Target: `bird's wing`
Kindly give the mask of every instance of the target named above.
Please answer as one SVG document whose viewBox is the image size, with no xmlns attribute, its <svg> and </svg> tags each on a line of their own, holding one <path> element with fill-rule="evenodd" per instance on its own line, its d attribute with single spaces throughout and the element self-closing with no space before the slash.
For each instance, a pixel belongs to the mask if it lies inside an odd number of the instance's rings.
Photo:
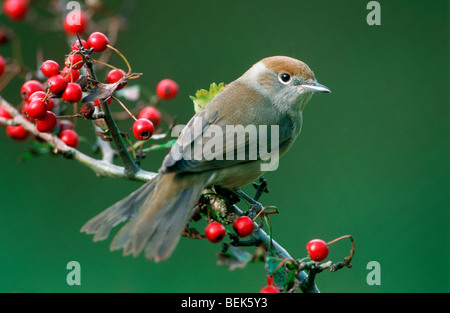
<svg viewBox="0 0 450 313">
<path fill-rule="evenodd" d="M 294 122 L 288 115 L 277 112 L 269 101 L 248 87 L 247 92 L 242 92 L 242 85 L 239 97 L 230 97 L 234 87 L 230 84 L 227 88 L 192 118 L 182 131 L 178 139 L 165 159 L 159 172 L 198 172 L 227 167 L 248 162 L 253 162 L 268 158 L 268 154 L 273 153 L 272 144 L 281 150 L 291 143 Z M 227 103 L 226 98 L 239 99 L 239 103 Z M 249 123 L 249 116 L 253 116 L 253 124 Z M 278 138 L 278 144 L 271 140 Z"/>
</svg>

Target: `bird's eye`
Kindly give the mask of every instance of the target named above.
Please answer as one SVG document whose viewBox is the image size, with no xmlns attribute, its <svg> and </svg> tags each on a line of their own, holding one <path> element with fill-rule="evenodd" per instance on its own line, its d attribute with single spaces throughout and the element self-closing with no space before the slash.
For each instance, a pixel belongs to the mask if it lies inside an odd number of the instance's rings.
<svg viewBox="0 0 450 313">
<path fill-rule="evenodd" d="M 289 82 L 293 79 L 292 78 L 289 74 L 285 73 L 282 73 L 279 77 L 280 82 L 286 85 L 286 84 L 291 83 Z"/>
</svg>

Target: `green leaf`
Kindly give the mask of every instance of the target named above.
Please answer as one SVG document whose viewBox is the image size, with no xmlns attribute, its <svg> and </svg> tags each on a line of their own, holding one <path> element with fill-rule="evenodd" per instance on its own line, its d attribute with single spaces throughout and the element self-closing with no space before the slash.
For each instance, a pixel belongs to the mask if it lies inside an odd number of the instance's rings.
<svg viewBox="0 0 450 313">
<path fill-rule="evenodd" d="M 281 290 L 288 290 L 294 285 L 295 273 L 295 269 L 290 266 L 289 262 L 284 259 L 272 256 L 268 252 L 265 261 L 265 268 L 267 272 L 268 276 L 272 276 L 275 286 Z M 280 263 L 284 262 L 284 264 Z"/>
<path fill-rule="evenodd" d="M 28 147 L 28 151 L 23 153 L 20 157 L 19 155 L 19 161 L 23 162 L 31 159 L 38 156 L 48 154 L 52 151 L 52 147 L 49 143 L 45 142 L 43 142 L 33 141 L 32 147 Z"/>
<path fill-rule="evenodd" d="M 226 85 L 223 82 L 218 85 L 217 86 L 215 82 L 210 85 L 209 91 L 205 90 L 206 89 L 201 89 L 196 92 L 195 96 L 190 96 L 194 103 L 194 109 L 196 113 L 197 113 L 216 96 L 221 92 L 224 90 Z"/>
<path fill-rule="evenodd" d="M 252 254 L 248 252 L 233 246 L 230 246 L 227 253 L 226 254 L 222 253 L 218 253 L 218 265 L 228 265 L 230 270 L 233 270 L 237 268 L 243 268 L 248 264 L 253 261 L 254 257 Z"/>
<path fill-rule="evenodd" d="M 274 257 L 268 255 L 266 256 L 266 260 L 265 267 L 267 272 L 269 276 L 272 276 L 282 259 Z"/>
</svg>

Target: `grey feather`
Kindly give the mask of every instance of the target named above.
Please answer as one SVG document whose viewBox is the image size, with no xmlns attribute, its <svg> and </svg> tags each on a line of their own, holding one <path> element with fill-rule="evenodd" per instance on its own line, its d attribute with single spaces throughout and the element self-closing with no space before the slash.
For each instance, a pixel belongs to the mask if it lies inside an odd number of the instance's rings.
<svg viewBox="0 0 450 313">
<path fill-rule="evenodd" d="M 257 134 L 256 138 L 251 138 L 257 143 L 261 141 L 268 144 L 268 152 L 271 148 L 271 125 L 279 125 L 279 140 L 278 147 L 280 152 L 285 152 L 291 145 L 295 139 L 294 132 L 298 132 L 301 127 L 301 114 L 299 120 L 282 111 L 274 110 L 273 104 L 266 98 L 257 98 L 245 92 L 240 92 L 240 97 L 230 97 L 229 93 L 235 92 L 236 88 L 243 89 L 248 88 L 237 82 L 233 82 L 221 93 L 217 96 L 192 118 L 183 130 L 180 136 L 165 159 L 160 170 L 161 173 L 201 172 L 228 167 L 257 160 L 261 157 L 258 143 L 256 147 L 256 158 L 252 158 L 252 151 L 249 136 L 236 136 L 233 140 L 230 136 L 235 134 L 227 132 L 227 127 L 255 127 Z M 213 126 L 220 130 L 225 136 L 222 141 L 222 149 L 209 154 L 204 148 L 212 138 L 207 135 Z M 220 97 L 227 97 L 238 99 L 240 105 L 233 103 L 233 107 L 238 107 L 242 110 L 228 112 L 219 116 L 219 110 L 224 110 L 224 103 Z M 236 153 L 241 147 L 245 152 L 245 158 L 237 158 Z M 268 125 L 267 132 L 260 131 L 259 125 Z M 256 116 L 250 124 L 247 116 Z M 232 139 L 233 145 L 227 145 L 227 139 Z M 262 117 L 266 120 L 258 120 Z M 200 151 L 204 155 L 198 155 Z M 259 105 L 254 104 L 257 100 Z M 196 150 L 196 146 L 201 148 Z M 179 158 L 174 158 L 175 154 Z"/>
<path fill-rule="evenodd" d="M 126 197 L 86 222 L 81 229 L 81 232 L 85 232 L 88 234 L 94 234 L 94 241 L 100 241 L 106 239 L 109 235 L 112 228 L 134 216 L 137 211 L 148 198 L 152 191 L 159 177 L 157 176 Z"/>
<path fill-rule="evenodd" d="M 181 234 L 188 222 L 196 202 L 199 198 L 210 175 L 209 173 L 196 175 L 196 181 L 186 186 L 183 185 L 177 190 L 177 182 L 168 187 L 173 189 L 173 196 L 165 198 L 162 203 L 155 200 L 160 194 L 157 186 L 152 190 L 153 194 L 147 196 L 148 201 L 142 204 L 139 211 L 131 217 L 127 224 L 122 227 L 111 243 L 111 250 L 123 249 L 124 255 L 131 255 L 137 256 L 145 249 L 147 258 L 159 261 L 166 259 L 172 252 L 179 240 Z M 151 218 L 142 223 L 150 211 Z"/>
</svg>

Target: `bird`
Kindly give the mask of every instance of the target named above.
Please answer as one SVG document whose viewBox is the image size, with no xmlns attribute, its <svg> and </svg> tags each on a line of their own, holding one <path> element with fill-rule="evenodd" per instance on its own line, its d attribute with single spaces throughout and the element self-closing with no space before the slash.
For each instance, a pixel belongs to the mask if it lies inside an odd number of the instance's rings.
<svg viewBox="0 0 450 313">
<path fill-rule="evenodd" d="M 264 58 L 256 63 L 241 76 L 229 84 L 216 96 L 191 118 L 182 130 L 178 138 L 164 159 L 157 175 L 128 196 L 114 204 L 84 224 L 80 231 L 94 235 L 93 241 L 107 240 L 113 227 L 125 222 L 111 242 L 109 250 L 123 249 L 123 254 L 136 257 L 143 253 L 147 259 L 159 262 L 167 259 L 173 252 L 193 212 L 195 205 L 205 188 L 216 186 L 232 191 L 236 191 L 259 178 L 268 170 L 266 160 L 270 157 L 280 157 L 286 153 L 296 140 L 302 128 L 302 112 L 314 93 L 331 93 L 330 88 L 318 83 L 312 70 L 304 62 L 288 56 L 273 56 Z M 229 139 L 236 139 L 229 144 L 215 145 L 215 149 L 211 149 L 211 130 L 220 131 Z M 239 126 L 256 129 L 256 140 L 251 135 L 227 134 L 226 129 Z M 263 155 L 263 149 L 252 145 L 255 142 L 269 142 L 271 151 Z M 237 151 L 244 148 L 246 152 L 239 157 Z"/>
</svg>

